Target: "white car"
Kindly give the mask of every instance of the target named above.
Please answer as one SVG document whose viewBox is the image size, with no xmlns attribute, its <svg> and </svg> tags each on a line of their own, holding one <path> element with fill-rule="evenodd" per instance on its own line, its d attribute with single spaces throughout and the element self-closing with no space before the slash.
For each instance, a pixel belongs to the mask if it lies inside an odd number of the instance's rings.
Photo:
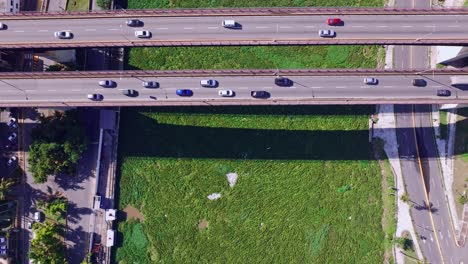
<svg viewBox="0 0 468 264">
<path fill-rule="evenodd" d="M 99 101 L 103 100 L 103 95 L 101 94 L 87 94 L 87 98 L 90 100 L 95 101 Z"/>
<path fill-rule="evenodd" d="M 7 124 L 8 126 L 8 127 L 16 129 L 18 126 L 16 122 L 16 119 L 14 118 L 10 118 L 10 119 Z"/>
<path fill-rule="evenodd" d="M 375 78 L 371 77 L 367 77 L 365 78 L 364 79 L 364 83 L 370 85 L 376 85 L 378 84 L 378 80 Z"/>
<path fill-rule="evenodd" d="M 237 23 L 233 20 L 223 20 L 222 25 L 223 27 L 228 28 L 235 28 L 237 27 Z"/>
<path fill-rule="evenodd" d="M 203 87 L 208 87 L 212 88 L 217 86 L 218 84 L 219 83 L 215 80 L 211 79 L 209 80 L 202 80 L 200 81 L 200 85 Z"/>
<path fill-rule="evenodd" d="M 332 30 L 319 30 L 318 34 L 319 34 L 320 37 L 335 37 L 335 32 Z"/>
<path fill-rule="evenodd" d="M 0 22 L 0 30 L 2 30 L 6 28 L 6 25 L 5 24 Z"/>
<path fill-rule="evenodd" d="M 7 162 L 7 166 L 11 166 L 16 163 L 17 159 L 17 157 L 15 156 L 11 157 Z"/>
<path fill-rule="evenodd" d="M 150 38 L 151 36 L 151 32 L 146 30 L 142 30 L 144 31 L 135 31 L 135 37 L 142 38 Z"/>
<path fill-rule="evenodd" d="M 39 222 L 42 222 L 43 218 L 43 213 L 38 211 L 34 213 L 34 219 Z"/>
<path fill-rule="evenodd" d="M 9 141 L 13 141 L 17 138 L 17 134 L 16 133 L 12 133 L 8 138 Z"/>
<path fill-rule="evenodd" d="M 234 95 L 234 91 L 230 90 L 219 90 L 218 95 L 224 97 L 233 97 Z"/>
<path fill-rule="evenodd" d="M 67 31 L 58 31 L 54 33 L 54 36 L 59 39 L 71 39 L 72 37 L 73 36 L 71 32 Z"/>
<path fill-rule="evenodd" d="M 103 81 L 99 81 L 98 84 L 103 87 L 107 88 L 111 88 L 116 86 L 116 82 L 115 82 L 111 80 L 101 80 Z"/>
</svg>

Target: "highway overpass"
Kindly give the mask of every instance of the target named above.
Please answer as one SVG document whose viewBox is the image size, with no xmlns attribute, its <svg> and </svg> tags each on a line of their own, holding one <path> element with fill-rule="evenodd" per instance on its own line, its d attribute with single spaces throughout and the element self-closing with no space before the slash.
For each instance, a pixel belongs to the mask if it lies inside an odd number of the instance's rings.
<svg viewBox="0 0 468 264">
<path fill-rule="evenodd" d="M 395 71 L 364 69 L 355 70 L 222 70 L 206 71 L 202 70 L 184 71 L 66 72 L 32 73 L 0 73 L 0 106 L 125 106 L 192 105 L 236 105 L 315 104 L 380 104 L 384 103 L 401 104 L 451 104 L 468 103 L 468 88 L 463 85 L 455 87 L 451 86 L 451 78 L 455 76 L 468 75 L 468 71 L 455 70 L 451 71 Z M 278 87 L 273 80 L 278 76 L 286 77 L 294 81 L 290 87 Z M 200 86 L 201 79 L 216 79 L 219 83 L 218 88 L 205 88 Z M 265 91 L 270 94 L 269 98 L 259 99 L 251 98 L 251 91 Z M 98 85 L 99 80 L 114 80 L 118 86 L 111 88 L 103 88 Z M 235 96 L 230 98 L 220 97 L 217 92 L 223 89 L 234 90 Z M 189 89 L 193 91 L 193 96 L 183 97 L 176 95 L 176 89 Z M 145 88 L 141 85 L 143 81 L 159 81 L 160 88 Z M 424 78 L 428 84 L 424 87 L 414 87 L 411 81 L 416 78 Z M 363 82 L 364 77 L 375 77 L 379 81 L 377 85 L 368 85 Z M 94 101 L 87 99 L 87 94 L 102 94 L 104 100 Z M 135 89 L 139 96 L 131 97 L 123 95 L 122 90 Z M 436 92 L 441 89 L 451 90 L 451 95 L 446 97 L 437 96 Z"/>
<path fill-rule="evenodd" d="M 53 48 L 98 47 L 161 46 L 201 46 L 224 45 L 314 45 L 337 44 L 398 44 L 421 45 L 459 45 L 468 43 L 468 36 L 464 28 L 468 25 L 468 9 L 447 9 L 445 13 L 440 9 L 419 10 L 414 11 L 402 10 L 368 9 L 367 15 L 364 9 L 343 9 L 335 8 L 333 12 L 314 12 L 307 9 L 248 9 L 244 12 L 236 11 L 224 12 L 211 9 L 200 16 L 200 11 L 189 13 L 167 11 L 162 15 L 156 11 L 140 12 L 133 11 L 121 12 L 41 14 L 1 15 L 0 19 L 6 26 L 0 33 L 0 48 Z M 332 29 L 337 33 L 334 38 L 320 38 L 317 32 L 321 29 Z M 141 27 L 127 27 L 125 21 L 129 18 L 140 18 L 145 24 Z M 238 24 L 237 29 L 228 29 L 223 27 L 221 22 L 226 19 L 234 19 Z M 57 31 L 70 31 L 74 36 L 70 39 L 57 39 L 53 33 Z M 325 19 L 336 16 L 344 20 L 340 26 L 328 26 Z M 135 37 L 135 30 L 147 30 L 152 33 L 150 38 L 142 39 Z"/>
</svg>

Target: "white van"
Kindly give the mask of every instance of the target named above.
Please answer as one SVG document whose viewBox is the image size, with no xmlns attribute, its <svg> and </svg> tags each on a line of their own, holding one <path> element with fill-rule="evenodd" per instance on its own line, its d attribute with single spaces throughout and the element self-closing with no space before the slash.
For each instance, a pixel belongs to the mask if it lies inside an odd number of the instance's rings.
<svg viewBox="0 0 468 264">
<path fill-rule="evenodd" d="M 235 28 L 236 26 L 236 22 L 233 20 L 224 20 L 222 23 L 223 27 L 228 28 Z"/>
</svg>

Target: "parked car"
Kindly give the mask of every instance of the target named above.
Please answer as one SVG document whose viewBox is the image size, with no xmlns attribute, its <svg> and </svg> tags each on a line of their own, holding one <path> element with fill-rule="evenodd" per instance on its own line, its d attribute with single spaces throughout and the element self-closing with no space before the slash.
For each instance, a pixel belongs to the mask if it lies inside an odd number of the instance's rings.
<svg viewBox="0 0 468 264">
<path fill-rule="evenodd" d="M 122 90 L 122 94 L 127 96 L 130 97 L 136 97 L 138 96 L 138 92 L 136 90 L 130 89 L 124 89 L 126 90 Z"/>
<path fill-rule="evenodd" d="M 116 82 L 111 80 L 101 80 L 103 81 L 99 81 L 98 84 L 103 87 L 108 88 L 116 87 Z"/>
<path fill-rule="evenodd" d="M 159 83 L 155 81 L 146 81 L 142 82 L 142 85 L 146 88 L 157 88 L 159 87 Z"/>
<path fill-rule="evenodd" d="M 181 96 L 193 96 L 193 91 L 189 89 L 177 89 L 176 91 L 176 95 Z"/>
<path fill-rule="evenodd" d="M 90 100 L 95 101 L 99 101 L 103 100 L 103 95 L 101 94 L 88 94 L 87 97 Z"/>
<path fill-rule="evenodd" d="M 327 25 L 333 26 L 340 25 L 342 22 L 343 21 L 339 18 L 331 18 L 327 19 Z"/>
<path fill-rule="evenodd" d="M 364 84 L 373 85 L 377 85 L 378 83 L 378 79 L 376 78 L 371 77 L 367 77 L 365 78 L 364 79 Z"/>
<path fill-rule="evenodd" d="M 138 19 L 130 19 L 126 21 L 126 25 L 130 27 L 139 27 L 143 25 L 143 21 L 142 21 Z"/>
<path fill-rule="evenodd" d="M 8 138 L 8 141 L 13 141 L 17 138 L 17 134 L 16 133 L 12 133 Z"/>
<path fill-rule="evenodd" d="M 7 166 L 11 166 L 15 164 L 16 164 L 18 158 L 16 156 L 12 156 L 9 160 L 8 158 L 7 165 Z"/>
<path fill-rule="evenodd" d="M 6 24 L 0 22 L 0 30 L 2 30 L 6 29 Z"/>
<path fill-rule="evenodd" d="M 18 126 L 15 118 L 10 118 L 8 122 L 7 121 L 7 126 L 11 128 L 16 129 Z"/>
<path fill-rule="evenodd" d="M 266 98 L 270 97 L 270 93 L 266 91 L 252 91 L 251 94 L 252 97 L 257 98 Z"/>
<path fill-rule="evenodd" d="M 34 213 L 34 219 L 38 222 L 42 222 L 44 219 L 44 214 L 42 212 L 38 211 Z"/>
<path fill-rule="evenodd" d="M 5 237 L 0 237 L 0 243 L 5 243 L 6 241 Z"/>
<path fill-rule="evenodd" d="M 424 87 L 428 84 L 427 83 L 424 79 L 413 79 L 412 82 L 413 86 Z"/>
<path fill-rule="evenodd" d="M 67 31 L 58 31 L 54 33 L 55 37 L 59 39 L 70 39 L 74 36 L 73 35 L 71 32 Z"/>
<path fill-rule="evenodd" d="M 451 96 L 451 91 L 449 90 L 444 89 L 440 89 L 438 90 L 437 91 L 437 96 L 442 96 L 446 97 Z"/>
<path fill-rule="evenodd" d="M 233 97 L 235 94 L 233 90 L 219 90 L 218 95 L 224 97 Z"/>
<path fill-rule="evenodd" d="M 144 31 L 135 31 L 135 37 L 142 38 L 150 38 L 151 36 L 151 32 L 147 30 L 142 30 Z"/>
<path fill-rule="evenodd" d="M 279 77 L 275 78 L 275 84 L 279 86 L 284 86 L 284 87 L 288 86 L 292 86 L 293 85 L 293 81 L 288 78 L 282 77 Z"/>
<path fill-rule="evenodd" d="M 332 30 L 319 30 L 318 34 L 319 34 L 320 37 L 328 37 L 330 38 L 335 37 L 336 33 Z"/>
<path fill-rule="evenodd" d="M 236 22 L 233 20 L 223 20 L 222 25 L 225 28 L 236 28 L 238 26 L 237 22 Z"/>
<path fill-rule="evenodd" d="M 33 221 L 28 221 L 27 223 L 27 227 L 28 229 L 32 229 L 32 227 L 34 223 Z"/>
<path fill-rule="evenodd" d="M 207 80 L 202 80 L 200 81 L 200 85 L 203 87 L 211 87 L 209 88 L 217 87 L 218 85 L 218 84 L 217 80 L 211 79 Z"/>
</svg>

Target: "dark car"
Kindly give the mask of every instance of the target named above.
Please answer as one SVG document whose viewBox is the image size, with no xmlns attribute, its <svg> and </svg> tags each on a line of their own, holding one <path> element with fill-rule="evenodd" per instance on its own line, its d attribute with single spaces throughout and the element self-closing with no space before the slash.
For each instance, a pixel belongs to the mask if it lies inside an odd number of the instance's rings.
<svg viewBox="0 0 468 264">
<path fill-rule="evenodd" d="M 87 97 L 90 100 L 95 101 L 99 101 L 103 100 L 103 95 L 101 94 L 88 94 Z"/>
<path fill-rule="evenodd" d="M 177 95 L 180 96 L 191 96 L 193 95 L 193 91 L 189 89 L 177 89 L 176 92 Z"/>
<path fill-rule="evenodd" d="M 451 91 L 449 90 L 444 89 L 440 89 L 438 90 L 437 91 L 437 96 L 445 96 L 447 97 L 451 95 Z"/>
<path fill-rule="evenodd" d="M 159 83 L 155 81 L 146 81 L 142 82 L 142 85 L 146 88 L 157 88 L 159 87 Z"/>
<path fill-rule="evenodd" d="M 251 94 L 252 97 L 257 98 L 266 98 L 270 97 L 270 93 L 266 91 L 252 91 Z"/>
<path fill-rule="evenodd" d="M 134 97 L 138 96 L 138 92 L 136 90 L 130 89 L 124 89 L 126 90 L 122 90 L 122 94 L 130 97 Z"/>
<path fill-rule="evenodd" d="M 279 86 L 291 86 L 293 85 L 293 81 L 287 78 L 283 77 L 277 77 L 279 78 L 275 78 L 275 84 Z"/>
<path fill-rule="evenodd" d="M 342 22 L 342 20 L 338 18 L 331 18 L 327 19 L 327 25 L 333 26 L 340 25 Z"/>
<path fill-rule="evenodd" d="M 424 79 L 413 79 L 412 82 L 413 86 L 424 87 L 428 84 L 427 83 Z"/>
<path fill-rule="evenodd" d="M 137 19 L 130 19 L 126 21 L 126 25 L 130 27 L 138 27 L 142 25 L 144 23 L 141 20 Z"/>
</svg>

